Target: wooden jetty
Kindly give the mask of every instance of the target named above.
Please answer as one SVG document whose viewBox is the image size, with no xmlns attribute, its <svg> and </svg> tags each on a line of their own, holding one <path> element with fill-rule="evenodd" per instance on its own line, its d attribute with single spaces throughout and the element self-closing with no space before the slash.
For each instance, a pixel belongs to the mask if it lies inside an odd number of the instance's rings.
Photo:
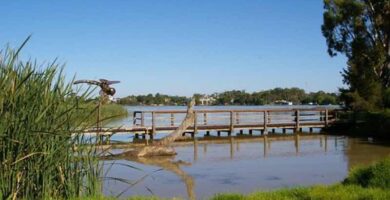
<svg viewBox="0 0 390 200">
<path fill-rule="evenodd" d="M 270 132 L 275 133 L 276 130 L 281 130 L 283 134 L 289 129 L 295 132 L 302 132 L 303 127 L 309 129 L 309 132 L 313 132 L 313 128 L 324 128 L 334 123 L 337 119 L 337 113 L 341 110 L 324 108 L 316 108 L 314 109 L 264 109 L 258 110 L 254 109 L 212 110 L 195 110 L 194 125 L 188 128 L 186 132 L 194 138 L 200 131 L 205 132 L 205 136 L 210 136 L 210 132 L 216 132 L 219 137 L 222 133 L 226 133 L 229 137 L 237 131 L 237 135 L 242 135 L 246 130 L 248 135 L 252 135 L 254 131 L 260 131 L 261 135 Z M 169 132 L 176 129 L 185 116 L 187 110 L 155 110 L 153 111 L 135 111 L 133 114 L 133 123 L 131 127 L 113 128 L 101 128 L 85 131 L 98 133 L 99 135 L 109 137 L 116 133 L 126 133 L 135 134 L 134 138 L 137 139 L 141 136 L 145 139 L 148 135 L 151 141 L 157 133 Z"/>
</svg>

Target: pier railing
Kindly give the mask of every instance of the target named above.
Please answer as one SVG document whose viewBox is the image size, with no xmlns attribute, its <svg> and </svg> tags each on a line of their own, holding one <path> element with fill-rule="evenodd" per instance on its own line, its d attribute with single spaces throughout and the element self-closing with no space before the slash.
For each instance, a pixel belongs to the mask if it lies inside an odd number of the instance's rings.
<svg viewBox="0 0 390 200">
<path fill-rule="evenodd" d="M 332 123 L 336 120 L 338 110 L 334 109 L 320 108 L 314 109 L 273 109 L 251 110 L 195 110 L 194 126 L 189 128 L 195 133 L 200 130 L 212 130 L 232 132 L 236 129 L 243 130 L 241 129 L 260 130 L 265 131 L 268 129 L 273 129 L 278 128 L 299 130 L 306 127 L 313 128 L 320 127 L 325 127 Z M 181 122 L 184 118 L 187 110 L 160 110 L 158 111 L 135 111 L 133 117 L 133 126 L 150 130 L 150 133 L 154 134 L 158 131 L 163 131 L 174 130 Z"/>
</svg>

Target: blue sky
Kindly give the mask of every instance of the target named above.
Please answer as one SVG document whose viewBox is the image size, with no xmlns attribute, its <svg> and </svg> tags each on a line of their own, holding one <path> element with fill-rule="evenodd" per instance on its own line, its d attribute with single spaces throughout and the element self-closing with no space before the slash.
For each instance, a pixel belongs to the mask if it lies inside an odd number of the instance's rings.
<svg viewBox="0 0 390 200">
<path fill-rule="evenodd" d="M 326 44 L 320 29 L 322 22 L 323 4 L 321 0 L 283 0 L 232 1 L 228 0 L 198 1 L 177 0 L 151 1 L 97 1 L 93 0 L 77 1 L 3 1 L 0 7 L 1 18 L 0 44 L 3 49 L 7 44 L 16 48 L 28 35 L 32 34 L 32 38 L 23 52 L 23 58 L 35 58 L 40 62 L 51 61 L 56 58 L 66 65 L 65 71 L 68 77 L 75 75 L 81 79 L 107 78 L 122 81 L 116 86 L 118 97 L 134 94 L 159 93 L 190 96 L 194 93 L 209 93 L 235 89 L 244 90 L 250 92 L 269 89 L 276 87 L 299 87 L 309 91 L 322 90 L 335 93 L 342 85 L 341 70 L 345 67 L 346 59 L 341 56 L 331 58 L 327 53 Z"/>
</svg>

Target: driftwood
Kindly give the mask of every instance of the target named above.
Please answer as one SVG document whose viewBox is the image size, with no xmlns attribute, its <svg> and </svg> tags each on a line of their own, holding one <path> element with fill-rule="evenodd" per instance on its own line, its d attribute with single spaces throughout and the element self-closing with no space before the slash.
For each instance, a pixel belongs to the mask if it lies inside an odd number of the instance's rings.
<svg viewBox="0 0 390 200">
<path fill-rule="evenodd" d="M 195 99 L 191 99 L 193 100 L 188 104 L 187 113 L 185 118 L 179 127 L 167 136 L 163 138 L 158 141 L 153 142 L 151 145 L 133 149 L 129 151 L 122 153 L 127 156 L 136 157 L 142 157 L 163 156 L 169 156 L 176 155 L 176 151 L 170 146 L 175 140 L 182 136 L 182 135 L 188 128 L 189 127 L 193 125 L 195 116 L 193 108 L 195 104 Z"/>
</svg>

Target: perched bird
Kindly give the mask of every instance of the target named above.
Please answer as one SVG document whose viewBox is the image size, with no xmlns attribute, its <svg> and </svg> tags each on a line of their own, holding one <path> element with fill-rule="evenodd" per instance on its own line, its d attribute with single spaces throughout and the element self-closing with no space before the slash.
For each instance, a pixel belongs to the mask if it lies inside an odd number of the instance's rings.
<svg viewBox="0 0 390 200">
<path fill-rule="evenodd" d="M 120 81 L 111 81 L 104 79 L 99 79 L 99 81 L 93 80 L 78 80 L 73 83 L 75 84 L 86 83 L 92 85 L 96 85 L 100 87 L 101 89 L 101 91 L 99 92 L 100 96 L 103 98 L 103 102 L 106 99 L 108 99 L 108 96 L 113 96 L 116 92 L 116 90 L 112 87 L 110 87 L 110 85 L 118 83 L 120 83 Z"/>
</svg>

